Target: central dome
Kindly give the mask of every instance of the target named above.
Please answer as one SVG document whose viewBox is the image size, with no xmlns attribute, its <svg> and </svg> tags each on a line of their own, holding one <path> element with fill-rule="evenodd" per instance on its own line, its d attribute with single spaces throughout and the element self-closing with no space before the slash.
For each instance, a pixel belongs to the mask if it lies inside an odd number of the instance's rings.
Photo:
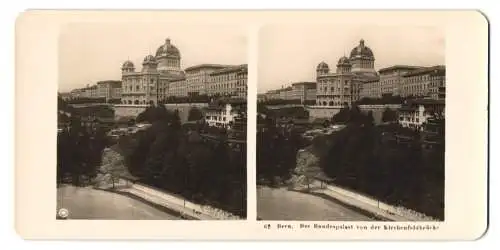
<svg viewBox="0 0 500 250">
<path fill-rule="evenodd" d="M 169 38 L 168 37 L 165 41 L 165 44 L 159 47 L 156 52 L 156 57 L 168 56 L 173 57 L 180 57 L 180 53 L 178 48 L 172 44 L 171 43 Z"/>
<path fill-rule="evenodd" d="M 351 60 L 352 58 L 361 57 L 368 57 L 373 58 L 374 56 L 372 51 L 369 47 L 365 46 L 364 40 L 362 38 L 359 43 L 359 45 L 352 49 L 350 56 Z"/>
</svg>

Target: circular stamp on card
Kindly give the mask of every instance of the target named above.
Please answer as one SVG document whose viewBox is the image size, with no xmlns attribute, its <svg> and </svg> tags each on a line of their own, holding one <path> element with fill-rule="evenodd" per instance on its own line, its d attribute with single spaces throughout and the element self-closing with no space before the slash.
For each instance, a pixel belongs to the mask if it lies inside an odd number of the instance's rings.
<svg viewBox="0 0 500 250">
<path fill-rule="evenodd" d="M 69 215 L 69 211 L 67 209 L 63 208 L 62 208 L 58 210 L 57 214 L 58 218 L 63 219 L 67 219 Z"/>
</svg>

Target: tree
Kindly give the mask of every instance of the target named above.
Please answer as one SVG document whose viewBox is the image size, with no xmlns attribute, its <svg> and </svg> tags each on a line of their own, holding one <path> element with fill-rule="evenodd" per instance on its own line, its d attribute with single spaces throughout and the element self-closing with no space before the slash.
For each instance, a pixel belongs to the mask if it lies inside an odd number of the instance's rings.
<svg viewBox="0 0 500 250">
<path fill-rule="evenodd" d="M 188 121 L 194 121 L 201 120 L 203 118 L 203 114 L 200 109 L 196 107 L 192 107 L 189 111 L 188 116 Z"/>
<path fill-rule="evenodd" d="M 332 123 L 347 123 L 347 122 L 349 119 L 349 109 L 348 107 L 344 107 L 337 113 L 332 117 Z"/>
<path fill-rule="evenodd" d="M 388 106 L 383 112 L 382 117 L 382 121 L 385 122 L 396 122 L 398 120 L 398 116 L 396 111 L 388 108 Z"/>
</svg>

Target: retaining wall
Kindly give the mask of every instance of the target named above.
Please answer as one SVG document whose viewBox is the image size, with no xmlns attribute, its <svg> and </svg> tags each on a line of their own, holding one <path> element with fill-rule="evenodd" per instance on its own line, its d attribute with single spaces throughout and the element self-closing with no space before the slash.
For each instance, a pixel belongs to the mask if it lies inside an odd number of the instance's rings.
<svg viewBox="0 0 500 250">
<path fill-rule="evenodd" d="M 388 219 L 395 220 L 398 220 L 393 216 L 397 216 L 403 219 L 410 221 L 436 221 L 436 219 L 406 208 L 393 206 L 375 199 L 362 194 L 358 193 L 336 186 L 332 184 L 326 184 L 319 180 L 315 180 L 313 184 L 320 185 L 326 187 L 322 192 L 349 204 L 371 212 L 380 212 L 387 213 Z M 348 200 L 357 201 L 353 203 Z"/>
<path fill-rule="evenodd" d="M 132 188 L 143 192 L 160 198 L 175 206 L 184 208 L 186 210 L 193 211 L 198 214 L 204 215 L 212 218 L 216 220 L 240 220 L 241 218 L 226 211 L 219 209 L 206 205 L 199 205 L 183 199 L 183 198 L 175 196 L 148 186 L 141 184 L 133 183 Z M 178 212 L 183 212 L 182 210 Z"/>
</svg>

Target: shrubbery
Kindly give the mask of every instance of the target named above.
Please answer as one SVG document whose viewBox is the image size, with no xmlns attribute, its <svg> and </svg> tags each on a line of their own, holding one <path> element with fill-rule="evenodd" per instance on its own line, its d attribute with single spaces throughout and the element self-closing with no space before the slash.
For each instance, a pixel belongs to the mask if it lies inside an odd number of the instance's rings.
<svg viewBox="0 0 500 250">
<path fill-rule="evenodd" d="M 245 146 L 241 151 L 232 151 L 222 137 L 220 141 L 206 141 L 202 139 L 198 131 L 182 129 L 178 116 L 175 112 L 169 112 L 163 106 L 158 107 L 150 107 L 138 116 L 137 121 L 149 121 L 152 125 L 149 129 L 140 132 L 127 139 L 123 139 L 118 143 L 123 147 L 122 151 L 126 153 L 126 163 L 130 173 L 140 178 L 145 183 L 182 196 L 189 200 L 214 206 L 244 217 L 246 216 L 246 150 Z"/>
</svg>

